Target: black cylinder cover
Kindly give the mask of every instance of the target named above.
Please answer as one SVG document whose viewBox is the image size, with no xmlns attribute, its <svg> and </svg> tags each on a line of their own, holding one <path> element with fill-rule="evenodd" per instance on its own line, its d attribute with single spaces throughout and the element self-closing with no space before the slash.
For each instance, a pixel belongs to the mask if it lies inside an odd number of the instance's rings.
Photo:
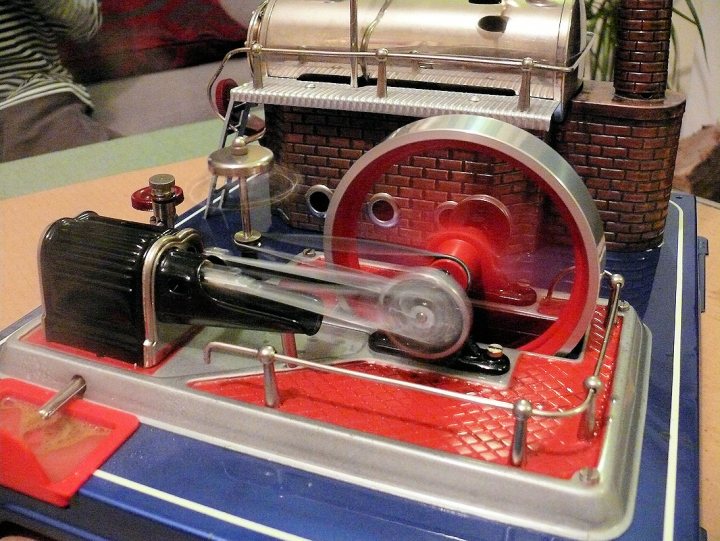
<svg viewBox="0 0 720 541">
<path fill-rule="evenodd" d="M 142 347 L 145 335 L 142 301 L 142 269 L 144 255 L 156 240 L 170 231 L 150 225 L 102 217 L 92 212 L 86 212 L 74 219 L 64 218 L 53 223 L 46 232 L 41 244 L 39 256 L 40 275 L 44 310 L 44 326 L 47 339 L 129 362 L 141 362 L 143 357 Z"/>
<path fill-rule="evenodd" d="M 44 326 L 47 340 L 75 347 L 103 356 L 139 364 L 143 363 L 143 343 L 146 338 L 146 324 L 143 309 L 143 269 L 146 254 L 157 240 L 176 231 L 151 225 L 103 217 L 87 211 L 74 219 L 66 218 L 56 221 L 47 230 L 41 244 L 39 258 L 44 310 Z M 155 284 L 154 315 L 157 322 L 193 325 L 203 325 L 313 334 L 319 329 L 323 317 L 318 314 L 238 292 L 210 290 L 203 287 L 200 272 L 203 267 L 222 264 L 190 249 L 170 248 L 163 252 L 154 263 Z"/>
</svg>

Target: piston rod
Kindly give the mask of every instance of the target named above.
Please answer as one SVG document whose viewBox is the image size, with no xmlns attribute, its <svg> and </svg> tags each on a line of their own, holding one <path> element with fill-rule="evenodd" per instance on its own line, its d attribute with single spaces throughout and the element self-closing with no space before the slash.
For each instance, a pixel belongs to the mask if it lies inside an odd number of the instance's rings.
<svg viewBox="0 0 720 541">
<path fill-rule="evenodd" d="M 463 345 L 468 336 L 472 320 L 471 306 L 463 290 L 448 276 L 433 269 L 419 269 L 404 273 L 393 279 L 355 271 L 347 271 L 337 268 L 317 268 L 229 256 L 226 262 L 236 265 L 203 265 L 199 271 L 201 285 L 211 294 L 226 294 L 235 292 L 321 315 L 324 319 L 363 331 L 383 330 L 402 339 L 409 352 L 421 357 L 444 357 L 453 353 Z M 317 296 L 335 296 L 339 301 L 334 303 L 317 302 Z"/>
</svg>

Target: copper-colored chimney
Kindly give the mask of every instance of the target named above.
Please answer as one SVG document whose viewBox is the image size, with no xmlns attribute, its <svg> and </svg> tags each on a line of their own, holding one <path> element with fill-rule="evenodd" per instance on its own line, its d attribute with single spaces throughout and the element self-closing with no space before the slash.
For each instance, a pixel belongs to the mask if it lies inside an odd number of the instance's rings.
<svg viewBox="0 0 720 541">
<path fill-rule="evenodd" d="M 667 83 L 673 0 L 621 0 L 619 4 L 619 15 L 614 77 L 615 94 L 619 97 L 642 99 L 660 99 L 664 97 Z"/>
</svg>

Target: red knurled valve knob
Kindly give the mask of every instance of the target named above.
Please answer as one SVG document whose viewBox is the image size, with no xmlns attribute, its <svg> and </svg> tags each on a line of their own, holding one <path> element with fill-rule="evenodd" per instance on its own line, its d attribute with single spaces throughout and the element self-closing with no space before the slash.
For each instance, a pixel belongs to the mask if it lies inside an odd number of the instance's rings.
<svg viewBox="0 0 720 541">
<path fill-rule="evenodd" d="M 226 115 L 231 99 L 230 93 L 232 89 L 239 85 L 232 79 L 223 79 L 218 82 L 215 88 L 215 105 L 217 110 L 222 116 Z"/>
<path fill-rule="evenodd" d="M 150 218 L 152 223 L 170 228 L 174 227 L 176 217 L 176 206 L 184 201 L 184 196 L 183 191 L 180 187 L 175 185 L 175 178 L 169 174 L 158 174 L 150 177 L 148 186 L 134 192 L 131 196 L 131 203 L 133 208 L 142 211 L 153 211 L 153 216 Z"/>
</svg>

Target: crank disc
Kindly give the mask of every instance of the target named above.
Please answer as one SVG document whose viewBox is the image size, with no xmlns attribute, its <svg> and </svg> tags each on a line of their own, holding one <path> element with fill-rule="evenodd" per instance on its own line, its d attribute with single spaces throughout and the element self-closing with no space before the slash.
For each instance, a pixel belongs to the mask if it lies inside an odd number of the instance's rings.
<svg viewBox="0 0 720 541">
<path fill-rule="evenodd" d="M 538 292 L 538 299 L 555 277 L 573 266 L 574 278 L 555 306 L 555 312 L 536 332 L 525 335 L 513 347 L 545 354 L 565 353 L 573 349 L 584 336 L 596 307 L 605 252 L 602 224 L 594 202 L 579 176 L 557 152 L 532 134 L 501 121 L 469 115 L 448 115 L 419 120 L 398 130 L 355 162 L 338 186 L 328 208 L 324 233 L 325 256 L 333 263 L 360 269 L 358 250 L 334 239 L 391 238 L 396 244 L 427 248 L 434 234 L 433 251 L 449 246 L 453 256 L 468 257 L 465 267 L 473 269 L 470 279 L 474 284 L 501 283 L 507 275 L 511 290 L 525 289 L 525 276 L 516 269 L 530 269 L 530 286 Z M 485 191 L 508 206 L 511 217 L 513 234 L 511 239 L 494 238 L 493 228 L 473 228 L 472 220 L 455 239 L 451 230 L 433 223 L 433 215 L 439 205 L 472 197 Z M 495 321 L 499 314 L 533 311 L 539 321 L 543 312 L 538 306 L 520 309 L 495 291 L 485 292 L 481 288 L 468 290 L 477 314 L 488 310 L 487 321 Z M 405 173 L 416 176 L 395 187 L 390 186 L 392 178 Z M 376 212 L 382 219 L 366 219 L 364 212 Z M 481 240 L 468 243 L 468 234 Z M 393 224 L 378 232 L 382 224 Z M 377 200 L 387 204 L 378 207 Z"/>
<path fill-rule="evenodd" d="M 389 338 L 399 347 L 417 357 L 429 360 L 445 358 L 460 349 L 467 339 L 472 319 L 471 307 L 463 290 L 445 274 L 435 269 L 420 269 L 404 274 L 390 282 L 380 297 L 380 304 L 389 327 L 395 330 L 396 334 L 390 333 Z M 408 336 L 414 336 L 418 339 L 409 339 Z"/>
</svg>

